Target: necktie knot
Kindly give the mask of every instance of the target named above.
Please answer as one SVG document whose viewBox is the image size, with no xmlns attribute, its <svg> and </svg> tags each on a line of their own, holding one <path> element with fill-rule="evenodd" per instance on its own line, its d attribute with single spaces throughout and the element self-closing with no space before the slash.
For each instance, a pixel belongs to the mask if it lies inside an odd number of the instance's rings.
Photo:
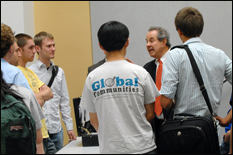
<svg viewBox="0 0 233 155">
<path fill-rule="evenodd" d="M 162 64 L 162 61 L 159 59 L 158 58 L 159 64 L 159 65 Z"/>
</svg>

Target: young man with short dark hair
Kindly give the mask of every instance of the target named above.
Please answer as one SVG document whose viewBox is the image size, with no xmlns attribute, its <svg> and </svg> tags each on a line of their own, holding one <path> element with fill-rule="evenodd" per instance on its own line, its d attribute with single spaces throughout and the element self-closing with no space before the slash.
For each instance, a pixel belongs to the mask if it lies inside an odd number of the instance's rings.
<svg viewBox="0 0 233 155">
<path fill-rule="evenodd" d="M 21 54 L 22 55 L 19 60 L 19 64 L 18 68 L 22 71 L 35 95 L 37 100 L 39 103 L 43 111 L 42 107 L 45 103 L 45 101 L 49 100 L 54 97 L 53 96 L 51 89 L 44 84 L 33 71 L 26 67 L 27 62 L 32 62 L 34 58 L 35 52 L 36 54 L 35 48 L 35 44 L 31 36 L 28 35 L 23 33 L 20 33 L 15 36 L 17 40 L 17 43 L 19 47 Z M 43 144 L 39 146 L 41 150 L 43 147 L 45 155 L 46 154 L 53 154 L 57 151 L 54 144 L 49 137 L 47 128 L 45 122 L 45 118 L 41 120 L 42 125 L 41 132 L 42 130 L 43 140 Z"/>
<path fill-rule="evenodd" d="M 109 21 L 101 26 L 98 32 L 99 46 L 105 53 L 107 61 L 96 69 L 89 73 L 84 86 L 81 103 L 81 107 L 89 111 L 91 124 L 92 124 L 98 133 L 100 153 L 104 153 L 111 154 L 115 153 L 119 154 L 138 153 L 157 153 L 152 128 L 149 122 L 155 117 L 154 108 L 154 102 L 159 93 L 149 73 L 143 67 L 130 63 L 125 60 L 126 51 L 129 44 L 129 30 L 125 25 L 117 21 Z"/>
</svg>

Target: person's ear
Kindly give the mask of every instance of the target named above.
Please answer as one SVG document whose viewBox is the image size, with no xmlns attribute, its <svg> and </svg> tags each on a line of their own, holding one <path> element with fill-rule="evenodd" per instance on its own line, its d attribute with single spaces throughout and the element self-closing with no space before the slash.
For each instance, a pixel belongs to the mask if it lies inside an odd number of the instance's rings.
<svg viewBox="0 0 233 155">
<path fill-rule="evenodd" d="M 128 38 L 125 44 L 125 47 L 128 47 L 129 43 L 129 38 Z"/>
<path fill-rule="evenodd" d="M 105 50 L 100 43 L 99 42 L 99 47 L 103 50 Z"/>
<path fill-rule="evenodd" d="M 22 49 L 23 48 L 19 47 L 19 52 L 22 53 Z"/>
<path fill-rule="evenodd" d="M 11 45 L 8 52 L 11 53 L 15 52 L 12 50 L 13 46 L 14 45 Z"/>
<path fill-rule="evenodd" d="M 35 49 L 37 53 L 39 53 L 40 47 L 41 46 L 35 45 Z"/>
<path fill-rule="evenodd" d="M 167 40 L 168 39 L 164 38 L 163 41 L 162 41 L 164 46 L 166 46 Z"/>
<path fill-rule="evenodd" d="M 178 31 L 179 36 L 183 35 L 183 33 L 179 28 Z"/>
<path fill-rule="evenodd" d="M 18 53 L 18 54 L 19 59 L 22 55 L 22 50 L 19 46 Z"/>
</svg>

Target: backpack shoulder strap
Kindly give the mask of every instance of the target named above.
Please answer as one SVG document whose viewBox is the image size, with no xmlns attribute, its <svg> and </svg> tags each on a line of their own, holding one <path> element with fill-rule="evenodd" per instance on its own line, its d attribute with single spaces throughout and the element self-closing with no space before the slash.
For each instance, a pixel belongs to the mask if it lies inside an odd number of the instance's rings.
<svg viewBox="0 0 233 155">
<path fill-rule="evenodd" d="M 7 101 L 1 99 L 1 109 L 8 108 L 17 103 L 21 103 L 22 102 L 16 99 L 11 95 L 7 94 L 5 94 L 5 98 Z"/>
<path fill-rule="evenodd" d="M 52 76 L 49 82 L 48 87 L 51 87 L 54 80 L 57 74 L 59 69 L 57 65 L 56 64 L 53 68 L 52 72 Z"/>
<path fill-rule="evenodd" d="M 185 50 L 187 53 L 190 60 L 191 65 L 193 69 L 195 76 L 199 84 L 200 88 L 201 91 L 203 95 L 209 110 L 212 116 L 215 116 L 214 112 L 213 114 L 212 106 L 211 106 L 207 91 L 204 84 L 201 74 L 194 58 L 188 46 L 189 45 L 184 44 L 186 45 L 180 45 L 172 47 L 171 50 L 175 48 L 181 48 L 185 49 Z"/>
<path fill-rule="evenodd" d="M 184 50 L 185 46 L 189 46 L 185 44 L 186 45 L 178 45 L 171 48 L 170 50 L 172 50 L 176 48 L 183 48 Z"/>
</svg>

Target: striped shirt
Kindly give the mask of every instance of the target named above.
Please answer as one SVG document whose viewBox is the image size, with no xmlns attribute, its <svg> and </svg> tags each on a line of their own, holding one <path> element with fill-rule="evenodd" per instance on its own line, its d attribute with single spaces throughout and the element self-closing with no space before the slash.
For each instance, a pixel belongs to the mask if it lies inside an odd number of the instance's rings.
<svg viewBox="0 0 233 155">
<path fill-rule="evenodd" d="M 161 94 L 171 99 L 175 98 L 175 105 L 174 114 L 183 113 L 188 113 L 196 115 L 206 116 L 210 114 L 207 105 L 201 92 L 186 51 L 183 49 L 176 48 L 169 52 L 167 56 L 166 60 L 163 65 L 162 82 L 162 87 L 160 91 Z M 214 113 L 217 113 L 219 108 L 222 92 L 224 76 L 226 80 L 232 84 L 232 60 L 221 50 L 213 47 L 202 42 L 200 38 L 196 37 L 197 38 L 191 38 L 183 44 L 188 44 L 189 47 L 194 57 L 203 79 Z"/>
</svg>

